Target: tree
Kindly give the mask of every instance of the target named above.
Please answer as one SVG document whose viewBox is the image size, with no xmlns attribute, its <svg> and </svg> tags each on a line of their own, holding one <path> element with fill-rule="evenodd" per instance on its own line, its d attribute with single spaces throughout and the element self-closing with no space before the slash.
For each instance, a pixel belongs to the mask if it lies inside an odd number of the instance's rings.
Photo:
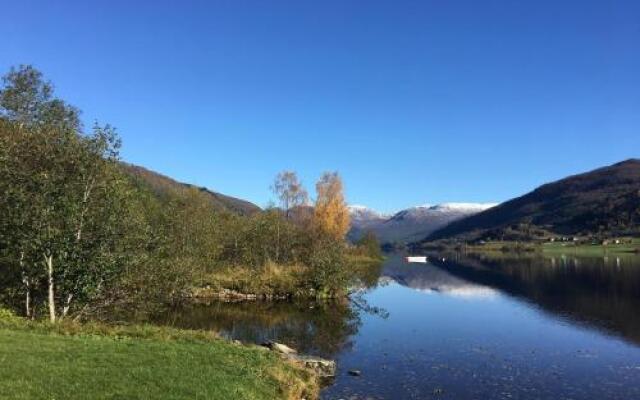
<svg viewBox="0 0 640 400">
<path fill-rule="evenodd" d="M 2 175 L 2 186 L 7 188 L 0 203 L 9 205 L 1 211 L 12 226 L 3 229 L 8 237 L 5 241 L 12 243 L 21 263 L 32 262 L 32 266 L 20 268 L 25 272 L 25 288 L 28 300 L 30 294 L 30 282 L 41 280 L 43 271 L 47 290 L 47 301 L 51 321 L 67 315 L 74 300 L 85 300 L 103 287 L 118 266 L 117 243 L 122 236 L 122 227 L 127 191 L 127 183 L 116 168 L 118 140 L 110 127 L 96 127 L 91 135 L 81 136 L 75 132 L 44 127 L 37 130 L 17 128 L 8 159 L 3 162 L 2 171 L 11 171 Z M 37 264 L 45 267 L 39 270 Z"/>
<path fill-rule="evenodd" d="M 373 231 L 367 231 L 363 237 L 358 240 L 356 244 L 360 251 L 361 251 L 367 256 L 374 258 L 381 259 L 382 257 L 381 245 L 376 235 Z"/>
<path fill-rule="evenodd" d="M 350 226 L 350 218 L 347 206 L 344 197 L 342 180 L 337 172 L 325 172 L 316 185 L 317 196 L 314 213 L 314 225 L 319 231 L 332 237 L 337 240 L 343 240 Z"/>
<path fill-rule="evenodd" d="M 271 189 L 278 199 L 287 219 L 291 217 L 290 211 L 295 208 L 306 204 L 308 200 L 308 194 L 302 183 L 298 178 L 296 173 L 292 171 L 281 171 L 276 177 Z"/>
<path fill-rule="evenodd" d="M 22 65 L 17 68 L 12 68 L 2 79 L 2 86 L 0 90 L 0 117 L 15 122 L 21 127 L 56 127 L 63 130 L 78 131 L 82 128 L 79 116 L 79 110 L 59 99 L 53 97 L 53 85 L 49 82 L 44 80 L 41 72 L 29 65 Z"/>
<path fill-rule="evenodd" d="M 9 253 L 20 266 L 25 288 L 25 313 L 30 314 L 31 292 L 44 286 L 49 317 L 51 321 L 68 314 L 74 301 L 86 301 L 104 289 L 123 264 L 119 247 L 126 231 L 122 227 L 126 222 L 126 200 L 130 187 L 118 168 L 119 138 L 110 126 L 95 126 L 91 134 L 81 134 L 77 110 L 53 96 L 51 85 L 43 80 L 40 72 L 26 65 L 17 70 L 13 69 L 3 80 L 4 85 L 0 90 L 1 139 L 4 148 L 0 163 L 0 218 L 3 222 L 1 241 L 10 247 Z"/>
<path fill-rule="evenodd" d="M 5 289 L 12 287 L 14 292 L 23 292 L 24 298 L 24 314 L 28 317 L 32 316 L 32 307 L 34 288 L 42 275 L 39 267 L 35 267 L 31 252 L 27 251 L 29 244 L 29 231 L 36 222 L 36 215 L 30 205 L 28 193 L 29 187 L 24 164 L 17 161 L 33 150 L 22 143 L 21 129 L 8 121 L 0 119 L 0 251 L 5 261 L 2 267 L 5 280 L 10 276 L 18 277 L 17 282 L 9 283 L 5 282 Z"/>
</svg>

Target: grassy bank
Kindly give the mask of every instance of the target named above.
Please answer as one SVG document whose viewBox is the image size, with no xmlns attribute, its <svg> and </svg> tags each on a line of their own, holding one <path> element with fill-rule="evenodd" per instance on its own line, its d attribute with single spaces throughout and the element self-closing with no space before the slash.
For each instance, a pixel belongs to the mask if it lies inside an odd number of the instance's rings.
<svg viewBox="0 0 640 400">
<path fill-rule="evenodd" d="M 213 297 L 229 291 L 239 294 L 249 294 L 261 297 L 309 297 L 313 295 L 309 290 L 307 282 L 307 268 L 300 266 L 282 266 L 270 263 L 260 268 L 228 267 L 206 275 L 200 288 L 194 291 L 195 297 Z"/>
<path fill-rule="evenodd" d="M 110 327 L 103 325 L 60 324 L 56 326 L 22 321 L 14 317 L 4 315 L 0 320 L 0 392 L 3 398 L 20 399 L 235 399 L 289 399 L 312 398 L 318 393 L 315 379 L 309 372 L 283 361 L 273 354 L 254 347 L 236 345 L 217 338 L 211 333 L 149 327 Z"/>
<path fill-rule="evenodd" d="M 308 298 L 323 297 L 320 293 L 314 291 L 310 283 L 311 279 L 309 268 L 299 265 L 285 266 L 269 263 L 259 268 L 250 268 L 239 266 L 222 268 L 212 273 L 207 274 L 203 279 L 199 287 L 193 291 L 194 297 L 206 298 L 211 297 L 234 297 L 243 298 L 249 295 L 259 298 Z M 357 254 L 347 254 L 345 258 L 349 277 L 345 277 L 344 284 L 346 285 L 377 280 L 379 267 L 384 259 L 379 257 Z"/>
<path fill-rule="evenodd" d="M 547 243 L 540 245 L 544 253 L 553 254 L 565 254 L 591 256 L 599 256 L 609 254 L 640 254 L 640 239 L 634 239 L 630 242 L 626 243 L 611 243 L 606 245 L 598 244 L 584 244 L 562 243 Z"/>
</svg>

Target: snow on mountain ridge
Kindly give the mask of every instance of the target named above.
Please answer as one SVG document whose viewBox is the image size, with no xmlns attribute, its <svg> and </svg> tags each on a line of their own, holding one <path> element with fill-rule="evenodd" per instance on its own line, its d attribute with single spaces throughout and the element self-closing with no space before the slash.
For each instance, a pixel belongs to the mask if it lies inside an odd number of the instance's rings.
<svg viewBox="0 0 640 400">
<path fill-rule="evenodd" d="M 352 240 L 356 240 L 368 231 L 373 231 L 383 243 L 396 242 L 409 242 L 422 239 L 434 231 L 443 227 L 454 221 L 483 211 L 497 205 L 493 203 L 464 203 L 451 202 L 433 205 L 426 204 L 399 211 L 392 215 L 385 215 L 365 206 L 357 205 L 348 206 L 352 219 L 352 226 L 349 236 Z"/>
<path fill-rule="evenodd" d="M 380 219 L 384 219 L 390 217 L 390 215 L 382 213 L 370 208 L 363 205 L 349 205 L 347 207 L 352 218 L 362 219 L 363 218 Z"/>
<path fill-rule="evenodd" d="M 389 214 L 383 213 L 363 205 L 355 204 L 346 206 L 352 215 L 357 214 L 370 214 L 382 217 L 390 217 L 411 210 L 458 210 L 467 211 L 465 210 L 482 211 L 491 208 L 499 204 L 500 203 L 481 203 L 459 202 L 444 202 L 446 203 L 432 204 L 429 203 L 412 207 Z"/>
<path fill-rule="evenodd" d="M 437 209 L 435 208 L 442 209 L 474 209 L 485 210 L 496 206 L 499 203 L 476 203 L 454 202 L 450 202 L 446 203 L 437 204 L 431 208 Z"/>
</svg>

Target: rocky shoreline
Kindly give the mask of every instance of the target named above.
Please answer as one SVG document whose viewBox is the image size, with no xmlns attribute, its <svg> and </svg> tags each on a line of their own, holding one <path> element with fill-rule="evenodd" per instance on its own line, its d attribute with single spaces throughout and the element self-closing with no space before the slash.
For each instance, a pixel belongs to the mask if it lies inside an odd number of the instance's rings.
<svg viewBox="0 0 640 400">
<path fill-rule="evenodd" d="M 198 288 L 200 289 L 195 289 L 189 294 L 189 298 L 197 300 L 218 300 L 227 302 L 242 301 L 273 300 L 288 300 L 294 297 L 292 294 L 264 294 L 244 293 L 229 289 L 215 290 L 211 288 Z"/>
<path fill-rule="evenodd" d="M 262 348 L 269 350 L 280 355 L 284 359 L 288 360 L 303 366 L 312 371 L 320 378 L 330 378 L 335 377 L 337 367 L 335 361 L 313 356 L 301 355 L 294 349 L 283 344 L 271 341 L 269 341 L 262 344 Z"/>
</svg>

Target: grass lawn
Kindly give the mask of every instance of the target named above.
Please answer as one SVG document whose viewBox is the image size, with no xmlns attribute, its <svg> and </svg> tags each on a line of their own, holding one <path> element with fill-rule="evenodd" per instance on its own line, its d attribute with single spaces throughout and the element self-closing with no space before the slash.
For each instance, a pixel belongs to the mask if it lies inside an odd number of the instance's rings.
<svg viewBox="0 0 640 400">
<path fill-rule="evenodd" d="M 310 374 L 282 361 L 272 354 L 253 347 L 240 346 L 221 340 L 197 341 L 145 339 L 118 336 L 76 335 L 69 336 L 32 330 L 4 328 L 0 327 L 0 398 L 13 399 L 238 399 L 301 399 L 306 387 L 315 391 Z"/>
<path fill-rule="evenodd" d="M 546 243 L 541 246 L 544 253 L 562 253 L 570 255 L 596 256 L 600 256 L 608 254 L 635 254 L 640 248 L 640 240 L 636 239 L 633 239 L 632 243 L 627 243 L 603 245 L 580 244 L 576 245 L 572 243 L 563 243 L 559 242 L 555 243 Z"/>
<path fill-rule="evenodd" d="M 609 254 L 628 255 L 632 256 L 636 254 L 640 251 L 640 239 L 634 238 L 631 243 L 623 243 L 617 244 L 613 243 L 606 245 L 594 244 L 576 244 L 572 242 L 523 242 L 519 243 L 513 242 L 493 241 L 478 245 L 468 245 L 463 248 L 467 251 L 484 253 L 516 251 L 532 252 L 536 252 L 540 251 L 544 254 L 557 255 L 562 254 L 580 256 L 601 256 Z"/>
</svg>

